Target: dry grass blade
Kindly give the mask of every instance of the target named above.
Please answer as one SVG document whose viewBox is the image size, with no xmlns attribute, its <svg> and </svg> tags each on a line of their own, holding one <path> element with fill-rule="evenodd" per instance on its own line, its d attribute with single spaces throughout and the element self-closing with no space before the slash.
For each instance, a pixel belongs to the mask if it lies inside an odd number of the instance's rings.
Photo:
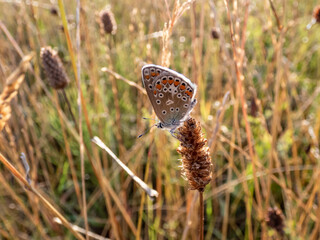
<svg viewBox="0 0 320 240">
<path fill-rule="evenodd" d="M 0 96 L 0 131 L 2 130 L 8 120 L 10 119 L 11 115 L 11 111 L 10 102 L 17 94 L 17 92 L 20 87 L 20 86 L 24 79 L 25 75 L 25 73 L 28 67 L 30 62 L 34 55 L 35 54 L 31 53 L 30 54 L 24 57 L 20 63 L 19 67 L 7 78 L 5 87 L 1 95 Z"/>
<path fill-rule="evenodd" d="M 220 123 L 219 118 L 220 120 L 220 116 L 224 110 L 226 104 L 229 96 L 230 94 L 229 90 L 224 96 L 222 103 L 222 104 L 216 114 L 216 125 L 211 137 L 209 141 L 208 142 L 208 146 L 212 147 L 212 145 L 215 141 L 217 136 L 218 130 L 219 132 Z"/>
<path fill-rule="evenodd" d="M 89 237 L 93 238 L 91 239 L 104 240 L 110 240 L 110 238 L 106 238 L 94 233 L 90 231 L 88 232 L 87 232 Z M 86 230 L 76 225 L 72 224 L 71 225 L 74 230 L 83 234 L 86 234 Z M 63 224 L 62 223 L 60 219 L 55 217 L 53 220 L 57 223 L 59 224 Z"/>
<path fill-rule="evenodd" d="M 99 138 L 95 136 L 92 140 L 95 144 L 106 151 L 118 164 L 122 167 L 124 171 L 126 171 L 129 176 L 146 192 L 150 198 L 158 197 L 158 195 L 159 195 L 157 191 L 148 187 L 149 186 L 138 177 L 113 153 Z"/>
<path fill-rule="evenodd" d="M 275 8 L 272 0 L 269 0 L 270 5 L 273 13 L 275 17 L 277 22 L 278 29 L 280 32 L 283 27 L 280 21 L 279 17 Z"/>
<path fill-rule="evenodd" d="M 31 185 L 28 182 L 16 168 L 0 153 L 0 160 L 9 171 L 22 183 L 25 187 L 36 195 L 39 199 L 46 207 L 49 210 L 57 217 L 60 219 L 64 226 L 70 230 L 77 239 L 84 239 L 81 235 L 72 228 L 71 225 L 57 209 L 46 199 L 37 190 Z"/>
<path fill-rule="evenodd" d="M 115 72 L 105 67 L 104 66 L 101 70 L 101 71 L 109 73 L 115 77 L 116 79 L 121 80 L 127 83 L 127 84 L 136 88 L 140 91 L 145 95 L 146 95 L 146 93 L 145 89 L 140 86 L 134 82 L 127 79 Z"/>
<path fill-rule="evenodd" d="M 169 44 L 170 38 L 172 34 L 174 26 L 182 15 L 190 6 L 194 1 L 190 0 L 185 2 L 181 4 L 179 0 L 176 0 L 175 3 L 171 18 L 169 20 L 164 26 L 162 38 L 162 56 L 161 65 L 167 67 L 170 65 L 170 61 L 171 53 Z"/>
</svg>

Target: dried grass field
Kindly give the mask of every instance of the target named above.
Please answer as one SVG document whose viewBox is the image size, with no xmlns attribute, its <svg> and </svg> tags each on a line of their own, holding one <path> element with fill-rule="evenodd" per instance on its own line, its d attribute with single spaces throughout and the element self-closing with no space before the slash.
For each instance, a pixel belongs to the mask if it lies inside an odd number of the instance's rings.
<svg viewBox="0 0 320 240">
<path fill-rule="evenodd" d="M 320 158 L 319 145 L 320 123 L 320 1 L 274 0 L 151 0 L 70 1 L 64 0 L 0 0 L 0 239 L 202 239 L 320 239 Z M 148 64 L 161 65 L 182 74 L 192 82 L 186 90 L 178 83 L 168 83 L 190 96 L 197 85 L 196 102 L 190 114 L 173 133 L 153 126 L 159 122 L 160 111 L 166 106 L 157 107 L 143 85 L 141 69 Z M 144 78 L 159 79 L 147 71 Z M 162 90 L 162 83 L 153 87 Z M 178 100 L 172 103 L 180 108 Z"/>
</svg>

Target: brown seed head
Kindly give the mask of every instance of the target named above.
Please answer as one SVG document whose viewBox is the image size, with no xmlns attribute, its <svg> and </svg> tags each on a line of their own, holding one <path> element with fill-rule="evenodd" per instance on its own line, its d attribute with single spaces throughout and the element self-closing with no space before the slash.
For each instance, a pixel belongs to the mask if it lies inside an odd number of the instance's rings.
<svg viewBox="0 0 320 240">
<path fill-rule="evenodd" d="M 202 133 L 200 123 L 193 119 L 194 118 L 190 118 L 184 122 L 183 126 L 178 129 L 177 138 L 181 143 L 177 150 L 178 153 L 182 155 L 182 173 L 187 179 L 191 190 L 197 190 L 203 192 L 206 185 L 211 181 L 212 177 L 212 165 L 211 158 L 209 152 L 209 148 L 206 146 L 207 142 Z"/>
<path fill-rule="evenodd" d="M 219 39 L 220 35 L 220 33 L 219 29 L 218 29 L 214 27 L 211 29 L 211 37 L 214 39 Z"/>
<path fill-rule="evenodd" d="M 274 229 L 281 235 L 285 234 L 284 233 L 284 217 L 281 211 L 281 210 L 276 207 L 272 208 L 269 208 L 268 211 L 268 215 L 266 218 L 266 222 L 268 226 Z"/>
<path fill-rule="evenodd" d="M 320 5 L 315 7 L 313 12 L 313 16 L 318 24 L 319 22 L 320 24 Z"/>
<path fill-rule="evenodd" d="M 58 9 L 54 6 L 53 5 L 50 9 L 50 13 L 55 16 L 58 16 Z"/>
<path fill-rule="evenodd" d="M 114 15 L 109 9 L 105 9 L 101 11 L 100 10 L 99 16 L 99 20 L 100 28 L 102 33 L 110 34 L 114 35 L 115 34 L 117 29 L 117 25 L 115 20 Z"/>
<path fill-rule="evenodd" d="M 69 82 L 69 80 L 62 63 L 56 51 L 54 50 L 50 47 L 43 47 L 40 54 L 45 73 L 48 79 L 50 86 L 56 89 L 62 89 L 66 87 Z"/>
</svg>

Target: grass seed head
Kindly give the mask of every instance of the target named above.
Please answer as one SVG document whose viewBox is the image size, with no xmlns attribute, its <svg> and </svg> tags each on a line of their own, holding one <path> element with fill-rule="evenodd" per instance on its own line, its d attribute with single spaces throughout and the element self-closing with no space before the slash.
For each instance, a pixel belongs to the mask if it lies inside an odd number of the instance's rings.
<svg viewBox="0 0 320 240">
<path fill-rule="evenodd" d="M 62 63 L 56 51 L 54 50 L 50 47 L 43 47 L 40 54 L 45 73 L 48 79 L 50 86 L 54 88 L 55 89 L 62 89 L 66 87 L 69 82 L 69 79 L 66 73 Z"/>
<path fill-rule="evenodd" d="M 58 16 L 58 9 L 54 6 L 53 5 L 50 9 L 50 13 L 55 16 Z"/>
<path fill-rule="evenodd" d="M 281 210 L 276 207 L 272 208 L 269 208 L 268 211 L 268 215 L 266 219 L 267 225 L 271 228 L 275 229 L 280 235 L 283 235 L 284 233 L 284 217 L 281 211 Z"/>
<path fill-rule="evenodd" d="M 211 29 L 211 35 L 212 39 L 219 39 L 220 35 L 220 33 L 219 29 L 218 29 L 214 27 Z"/>
<path fill-rule="evenodd" d="M 111 34 L 113 35 L 115 34 L 117 29 L 117 25 L 115 20 L 114 15 L 109 9 L 103 9 L 99 14 L 99 22 L 101 30 L 101 32 L 103 32 L 107 34 Z"/>
<path fill-rule="evenodd" d="M 194 118 L 190 118 L 184 122 L 183 126 L 178 129 L 178 133 L 177 138 L 181 143 L 177 150 L 177 151 L 182 157 L 182 171 L 184 176 L 188 181 L 191 190 L 197 190 L 203 192 L 206 185 L 211 181 L 212 177 L 212 163 L 211 159 L 207 145 L 207 141 L 204 137 L 201 128 L 200 123 L 193 119 Z"/>
</svg>

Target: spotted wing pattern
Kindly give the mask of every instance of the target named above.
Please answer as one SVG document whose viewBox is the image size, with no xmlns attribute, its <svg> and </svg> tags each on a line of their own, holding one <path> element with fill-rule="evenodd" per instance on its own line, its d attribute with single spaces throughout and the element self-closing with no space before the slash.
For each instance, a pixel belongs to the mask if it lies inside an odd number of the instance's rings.
<svg viewBox="0 0 320 240">
<path fill-rule="evenodd" d="M 142 80 L 154 110 L 157 116 L 164 127 L 171 129 L 176 127 L 187 118 L 195 103 L 195 97 L 197 86 L 181 74 L 167 68 L 151 64 L 149 65 L 145 65 L 142 69 Z"/>
</svg>

